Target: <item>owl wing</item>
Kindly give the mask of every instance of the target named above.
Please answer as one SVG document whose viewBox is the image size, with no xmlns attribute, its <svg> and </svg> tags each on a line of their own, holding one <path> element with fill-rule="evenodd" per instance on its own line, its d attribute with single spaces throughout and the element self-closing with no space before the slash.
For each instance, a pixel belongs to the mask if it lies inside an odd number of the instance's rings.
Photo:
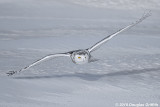
<svg viewBox="0 0 160 107">
<path fill-rule="evenodd" d="M 144 14 L 140 19 L 133 23 L 132 23 L 129 25 L 125 27 L 110 35 L 106 37 L 92 46 L 93 47 L 88 48 L 88 51 L 91 52 L 95 50 L 103 44 L 105 43 L 112 38 L 120 33 L 125 31 L 133 27 L 144 20 L 145 19 L 150 16 L 151 16 L 151 12 L 149 10 L 149 12 Z"/>
<path fill-rule="evenodd" d="M 70 53 L 59 53 L 57 54 L 51 54 L 44 57 L 38 60 L 27 66 L 23 68 L 18 71 L 10 71 L 6 73 L 8 76 L 12 75 L 25 70 L 29 69 L 29 68 L 34 66 L 47 60 L 58 57 L 62 57 L 65 56 L 70 57 Z"/>
</svg>

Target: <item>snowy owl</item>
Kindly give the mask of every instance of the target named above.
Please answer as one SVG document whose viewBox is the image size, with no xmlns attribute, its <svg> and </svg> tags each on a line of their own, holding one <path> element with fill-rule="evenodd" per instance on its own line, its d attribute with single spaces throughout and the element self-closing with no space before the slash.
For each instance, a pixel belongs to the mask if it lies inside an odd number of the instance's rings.
<svg viewBox="0 0 160 107">
<path fill-rule="evenodd" d="M 93 58 L 91 56 L 91 52 L 95 51 L 95 50 L 103 44 L 105 43 L 113 37 L 117 35 L 122 32 L 127 30 L 141 22 L 148 17 L 151 16 L 151 12 L 148 12 L 146 13 L 138 20 L 123 28 L 112 34 L 107 36 L 89 48 L 85 49 L 83 49 L 75 50 L 63 53 L 53 54 L 48 55 L 34 62 L 30 65 L 23 68 L 18 71 L 11 71 L 7 72 L 8 77 L 9 76 L 22 71 L 30 68 L 31 67 L 32 67 L 40 63 L 49 59 L 51 59 L 57 57 L 70 57 L 73 63 L 78 64 L 83 64 L 91 62 L 93 62 Z"/>
</svg>

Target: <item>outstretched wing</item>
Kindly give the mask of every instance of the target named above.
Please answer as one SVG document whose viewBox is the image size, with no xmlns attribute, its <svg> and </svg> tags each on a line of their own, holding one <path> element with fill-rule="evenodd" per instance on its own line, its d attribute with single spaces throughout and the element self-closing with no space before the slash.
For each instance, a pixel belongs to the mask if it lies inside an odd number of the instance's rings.
<svg viewBox="0 0 160 107">
<path fill-rule="evenodd" d="M 48 60 L 52 58 L 58 57 L 67 56 L 69 57 L 70 55 L 70 53 L 61 53 L 57 54 L 51 54 L 44 57 L 36 61 L 28 66 L 27 66 L 23 68 L 18 71 L 10 71 L 7 73 L 8 75 L 9 76 L 22 71 L 30 68 L 31 67 L 32 67 L 44 61 Z"/>
<path fill-rule="evenodd" d="M 127 30 L 141 22 L 148 17 L 151 16 L 151 12 L 149 10 L 149 12 L 144 14 L 140 19 L 133 23 L 125 27 L 110 35 L 106 37 L 100 41 L 96 43 L 96 44 L 89 48 L 88 49 L 89 52 L 91 52 L 95 50 L 103 44 L 105 43 L 113 37 L 117 35 L 122 32 Z"/>
</svg>

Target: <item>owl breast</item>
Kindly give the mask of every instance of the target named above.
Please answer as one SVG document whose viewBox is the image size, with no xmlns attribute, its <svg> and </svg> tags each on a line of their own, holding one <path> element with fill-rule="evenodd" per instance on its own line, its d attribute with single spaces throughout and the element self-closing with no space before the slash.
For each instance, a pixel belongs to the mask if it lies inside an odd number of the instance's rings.
<svg viewBox="0 0 160 107">
<path fill-rule="evenodd" d="M 71 56 L 72 60 L 75 64 L 84 64 L 89 62 L 90 56 L 89 52 L 86 50 L 80 50 L 73 52 Z"/>
</svg>

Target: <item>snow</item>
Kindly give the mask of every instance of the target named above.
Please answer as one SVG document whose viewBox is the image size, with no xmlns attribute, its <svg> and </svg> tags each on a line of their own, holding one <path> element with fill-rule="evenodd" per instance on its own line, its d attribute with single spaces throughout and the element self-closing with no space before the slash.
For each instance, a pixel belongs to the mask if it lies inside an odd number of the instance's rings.
<svg viewBox="0 0 160 107">
<path fill-rule="evenodd" d="M 138 104 L 155 103 L 154 107 L 158 107 L 156 104 L 160 105 L 160 58 L 160 35 L 159 6 L 160 2 L 157 0 L 148 1 L 146 0 L 137 2 L 137 6 L 130 5 L 135 1 L 116 0 L 102 0 L 99 2 L 96 0 L 84 0 L 81 2 L 78 0 L 38 0 L 0 0 L 0 106 L 3 107 L 80 107 L 114 107 L 116 103 L 127 103 Z M 18 74 L 14 76 L 8 77 L 5 73 L 11 70 L 18 70 L 25 66 L 30 64 L 36 60 L 48 54 L 55 53 L 65 52 L 78 49 L 85 49 L 91 46 L 106 36 L 133 22 L 141 17 L 145 9 L 152 9 L 152 16 L 133 28 L 116 36 L 96 51 L 92 53 L 93 57 L 99 59 L 98 61 L 83 65 L 79 65 L 73 64 L 70 58 L 62 57 L 47 61 Z M 122 7 L 117 7 L 120 3 Z"/>
<path fill-rule="evenodd" d="M 91 7 L 106 8 L 126 9 L 133 9 L 137 8 L 142 9 L 156 9 L 158 8 L 159 10 L 160 2 L 157 0 L 151 0 L 153 1 L 147 0 L 138 0 L 140 1 L 134 0 L 129 0 L 131 1 L 125 0 L 117 0 L 119 1 L 115 0 L 83 0 L 83 2 L 80 0 L 68 0 L 76 4 L 83 5 Z"/>
</svg>

